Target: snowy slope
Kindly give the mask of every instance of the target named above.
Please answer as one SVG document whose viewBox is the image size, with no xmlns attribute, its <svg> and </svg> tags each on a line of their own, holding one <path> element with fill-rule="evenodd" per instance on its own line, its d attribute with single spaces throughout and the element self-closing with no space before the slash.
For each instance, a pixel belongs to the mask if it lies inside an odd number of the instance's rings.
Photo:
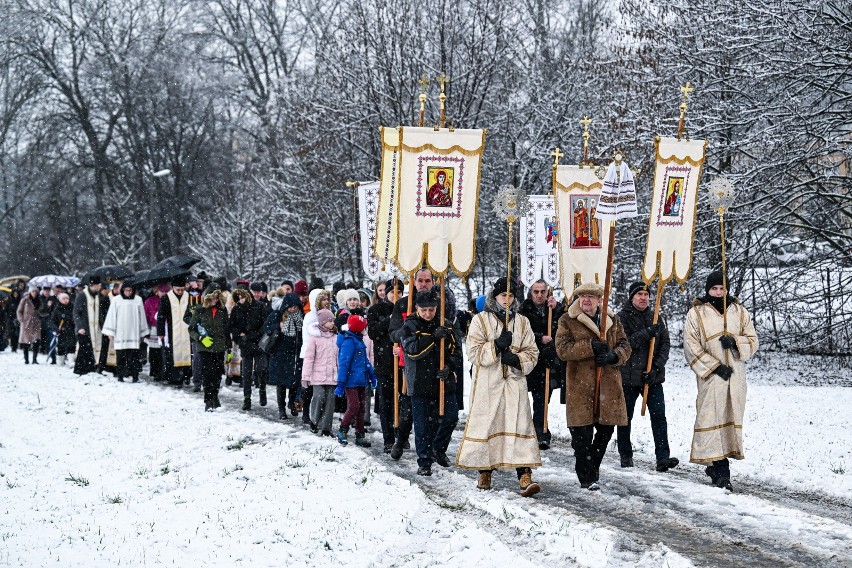
<svg viewBox="0 0 852 568">
<path fill-rule="evenodd" d="M 768 558 L 782 557 L 790 541 L 804 563 L 816 557 L 852 562 L 852 527 L 845 513 L 850 495 L 850 472 L 832 473 L 852 465 L 849 418 L 852 390 L 838 387 L 804 387 L 760 379 L 750 388 L 745 431 L 747 460 L 733 463 L 734 482 L 745 489 L 734 496 L 708 486 L 698 467 L 687 465 L 668 475 L 651 471 L 652 445 L 647 419 L 636 419 L 637 469 L 618 469 L 609 454 L 602 471 L 603 491 L 598 496 L 578 488 L 560 404 L 551 407 L 551 423 L 558 440 L 537 474 L 544 491 L 532 501 L 516 496 L 513 475 L 497 474 L 494 492 L 477 492 L 471 474 L 438 468 L 432 478 L 415 477 L 412 452 L 394 463 L 376 447 L 367 452 L 312 435 L 293 419 L 286 423 L 268 419 L 277 412 L 236 411 L 241 393 L 223 387 L 223 409 L 205 414 L 200 396 L 147 383 L 120 383 L 94 374 L 79 378 L 68 370 L 49 366 L 26 366 L 8 351 L 0 355 L 0 566 L 281 566 L 296 563 L 303 566 L 574 566 L 702 566 L 700 549 L 678 536 L 697 527 L 735 527 L 739 538 Z M 672 454 L 687 461 L 695 391 L 694 380 L 674 356 L 666 389 Z M 812 492 L 815 483 L 833 496 L 831 514 L 823 516 L 818 505 L 798 508 L 796 492 Z M 661 523 L 650 537 L 627 525 L 633 517 L 649 527 Z"/>
</svg>

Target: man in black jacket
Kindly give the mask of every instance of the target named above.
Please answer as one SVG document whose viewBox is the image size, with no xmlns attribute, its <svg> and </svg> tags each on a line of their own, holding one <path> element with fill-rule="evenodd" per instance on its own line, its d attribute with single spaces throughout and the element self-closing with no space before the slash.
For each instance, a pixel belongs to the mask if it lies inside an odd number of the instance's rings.
<svg viewBox="0 0 852 568">
<path fill-rule="evenodd" d="M 549 401 L 553 390 L 561 387 L 560 381 L 565 375 L 565 364 L 556 355 L 554 339 L 558 326 L 558 321 L 564 312 L 563 304 L 557 301 L 544 280 L 537 280 L 530 288 L 528 297 L 521 305 L 519 313 L 527 317 L 534 333 L 536 345 L 539 351 L 539 357 L 536 366 L 531 373 L 527 375 L 527 387 L 533 398 L 533 421 L 540 449 L 545 450 L 549 449 L 551 441 L 551 432 L 544 429 L 545 373 L 550 368 L 550 391 L 547 395 Z M 551 328 L 547 329 L 548 309 L 552 309 Z"/>
<path fill-rule="evenodd" d="M 393 341 L 390 336 L 389 329 L 395 302 L 401 297 L 404 287 L 402 280 L 390 280 L 385 284 L 386 298 L 368 309 L 367 318 L 368 325 L 367 330 L 369 337 L 373 340 L 374 360 L 374 368 L 378 378 L 377 399 L 378 397 L 385 453 L 390 453 L 395 440 L 394 419 L 394 386 L 393 382 L 394 372 Z M 398 372 L 401 378 L 402 370 Z"/>
<path fill-rule="evenodd" d="M 439 300 L 434 290 L 417 293 L 416 300 L 416 313 L 409 316 L 400 330 L 405 358 L 405 377 L 411 399 L 418 467 L 417 475 L 431 475 L 431 465 L 433 461 L 444 467 L 449 467 L 450 463 L 446 453 L 453 431 L 458 421 L 458 409 L 455 393 L 455 376 L 463 371 L 462 355 L 459 348 L 460 338 L 452 324 L 441 326 L 437 312 Z M 444 382 L 444 416 L 439 416 L 440 382 Z M 445 367 L 440 369 L 440 354 L 441 338 L 444 342 Z"/>
<path fill-rule="evenodd" d="M 635 282 L 629 286 L 628 298 L 618 316 L 628 337 L 632 350 L 631 358 L 620 368 L 623 388 L 627 409 L 628 425 L 617 427 L 617 440 L 621 463 L 621 467 L 633 467 L 633 451 L 630 439 L 630 425 L 637 399 L 642 396 L 645 384 L 649 385 L 648 407 L 655 446 L 656 462 L 657 471 L 663 472 L 678 465 L 679 459 L 670 457 L 665 411 L 665 404 L 662 384 L 665 380 L 665 365 L 668 359 L 670 346 L 669 334 L 662 320 L 653 325 L 653 314 L 649 307 L 651 299 L 648 286 L 643 282 Z M 652 338 L 656 338 L 651 370 L 646 372 L 648 357 Z"/>
<path fill-rule="evenodd" d="M 244 396 L 243 410 L 251 410 L 252 385 L 257 383 L 259 391 L 259 402 L 261 406 L 266 406 L 267 402 L 266 391 L 266 381 L 268 362 L 267 355 L 259 349 L 258 343 L 263 333 L 263 329 L 266 318 L 271 310 L 266 303 L 262 301 L 265 295 L 262 291 L 261 283 L 252 283 L 250 287 L 250 294 L 242 290 L 235 291 L 234 296 L 237 300 L 230 317 L 231 332 L 234 341 L 240 347 L 241 363 L 241 377 Z"/>
</svg>

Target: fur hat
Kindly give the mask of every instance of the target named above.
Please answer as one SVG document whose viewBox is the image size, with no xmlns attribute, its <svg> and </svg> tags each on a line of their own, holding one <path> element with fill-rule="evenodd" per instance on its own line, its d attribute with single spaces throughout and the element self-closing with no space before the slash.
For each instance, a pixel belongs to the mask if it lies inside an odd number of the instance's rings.
<svg viewBox="0 0 852 568">
<path fill-rule="evenodd" d="M 293 291 L 300 296 L 304 296 L 308 295 L 308 285 L 307 281 L 301 279 L 296 281 L 293 287 Z"/>
<path fill-rule="evenodd" d="M 418 292 L 415 299 L 415 303 L 417 307 L 437 307 L 439 304 L 439 299 L 437 295 L 434 291 L 431 290 L 427 291 Z"/>
<path fill-rule="evenodd" d="M 100 275 L 94 274 L 87 278 L 87 280 L 86 284 L 89 285 L 101 284 L 102 283 Z"/>
<path fill-rule="evenodd" d="M 264 286 L 262 282 L 252 282 L 250 285 L 249 289 L 253 292 L 263 292 L 264 290 Z"/>
<path fill-rule="evenodd" d="M 171 281 L 171 285 L 174 287 L 185 287 L 187 283 L 187 278 L 184 274 L 184 276 L 175 276 Z"/>
<path fill-rule="evenodd" d="M 723 273 L 720 271 L 712 271 L 707 277 L 705 285 L 705 293 L 709 294 L 709 290 L 714 286 L 727 284 L 727 282 L 723 283 Z"/>
<path fill-rule="evenodd" d="M 317 322 L 319 327 L 322 328 L 326 323 L 330 321 L 334 321 L 334 316 L 330 310 L 326 309 L 322 309 L 317 312 Z"/>
<path fill-rule="evenodd" d="M 247 302 L 250 303 L 253 301 L 253 297 L 249 292 L 242 288 L 239 288 L 234 291 L 232 295 L 234 302 L 238 302 L 242 298 L 246 298 Z"/>
<path fill-rule="evenodd" d="M 217 288 L 214 288 L 206 293 L 203 300 L 203 304 L 205 307 L 209 307 L 221 304 L 223 299 L 221 291 Z"/>
<path fill-rule="evenodd" d="M 202 271 L 197 274 L 197 275 L 195 279 L 196 281 L 200 280 L 205 281 L 209 279 L 209 277 L 206 272 Z"/>
<path fill-rule="evenodd" d="M 350 332 L 357 333 L 362 333 L 366 329 L 367 325 L 365 318 L 359 315 L 350 315 L 347 321 L 347 325 Z"/>
<path fill-rule="evenodd" d="M 643 290 L 651 292 L 649 285 L 642 281 L 638 281 L 631 284 L 628 289 L 628 300 L 631 301 L 636 293 Z"/>
<path fill-rule="evenodd" d="M 496 299 L 501 293 L 505 293 L 507 289 L 507 281 L 506 277 L 500 277 L 494 284 L 492 292 L 492 297 Z M 511 279 L 508 284 L 509 292 L 517 297 L 517 284 L 514 279 Z"/>
<path fill-rule="evenodd" d="M 589 294 L 595 295 L 599 297 L 603 297 L 604 289 L 600 284 L 590 282 L 582 284 L 576 288 L 575 288 L 571 295 L 578 298 L 580 295 Z"/>
</svg>

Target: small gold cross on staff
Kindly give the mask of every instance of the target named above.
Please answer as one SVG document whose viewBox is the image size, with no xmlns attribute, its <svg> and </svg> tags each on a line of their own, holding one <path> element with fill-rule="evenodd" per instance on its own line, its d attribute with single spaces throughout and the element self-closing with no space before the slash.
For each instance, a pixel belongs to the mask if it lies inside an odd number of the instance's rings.
<svg viewBox="0 0 852 568">
<path fill-rule="evenodd" d="M 441 92 L 439 96 L 440 104 L 440 128 L 445 128 L 445 103 L 446 99 L 445 88 L 445 84 L 451 80 L 447 77 L 443 71 L 439 75 L 435 80 L 436 82 L 440 83 L 441 87 Z"/>
<path fill-rule="evenodd" d="M 420 106 L 419 123 L 420 128 L 425 126 L 425 104 L 427 100 L 426 90 L 430 82 L 427 76 L 424 74 L 420 80 L 418 80 L 418 83 L 421 87 L 421 93 L 419 97 Z"/>
<path fill-rule="evenodd" d="M 564 153 L 560 151 L 560 147 L 556 147 L 554 151 L 549 154 L 554 157 L 554 167 L 557 167 L 559 164 L 559 159 L 563 157 L 564 157 Z"/>
<path fill-rule="evenodd" d="M 584 130 L 582 134 L 583 142 L 583 159 L 582 164 L 586 166 L 589 162 L 588 157 L 588 142 L 590 137 L 589 126 L 592 122 L 592 119 L 588 118 L 588 116 L 583 116 L 585 117 L 579 121 L 583 126 Z"/>
<path fill-rule="evenodd" d="M 685 116 L 687 109 L 687 103 L 689 95 L 694 89 L 688 80 L 685 86 L 679 87 L 683 95 L 683 100 L 679 106 L 680 114 L 677 137 L 679 141 L 685 133 Z"/>
</svg>

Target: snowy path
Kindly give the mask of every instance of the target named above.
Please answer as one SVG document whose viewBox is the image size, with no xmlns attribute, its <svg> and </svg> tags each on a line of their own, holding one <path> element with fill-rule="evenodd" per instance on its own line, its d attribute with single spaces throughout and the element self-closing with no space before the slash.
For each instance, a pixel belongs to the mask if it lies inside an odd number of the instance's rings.
<svg viewBox="0 0 852 568">
<path fill-rule="evenodd" d="M 183 564 L 209 566 L 353 565 L 358 566 L 662 566 L 852 566 L 852 497 L 848 493 L 849 473 L 833 474 L 807 461 L 827 451 L 845 465 L 850 418 L 848 412 L 813 414 L 813 431 L 791 428 L 779 435 L 802 452 L 787 453 L 790 474 L 777 465 L 778 448 L 753 447 L 763 461 L 735 463 L 735 495 L 710 487 L 699 467 L 686 464 L 667 474 L 654 473 L 648 448 L 647 420 L 636 429 L 637 469 L 621 470 L 611 449 L 602 468 L 602 491 L 596 494 L 579 489 L 572 468 L 573 460 L 556 404 L 551 415 L 557 439 L 535 476 L 544 489 L 534 500 L 517 496 L 515 474 L 496 473 L 494 492 L 476 491 L 474 473 L 436 467 L 432 478 L 417 477 L 413 450 L 397 463 L 381 452 L 381 435 L 373 433 L 374 447 L 366 451 L 312 435 L 295 420 L 278 421 L 276 405 L 241 413 L 241 392 L 223 387 L 223 410 L 204 414 L 199 396 L 146 382 L 134 385 L 92 375 L 82 378 L 51 366 L 25 366 L 9 352 L 0 355 L 0 566 L 159 566 Z M 673 454 L 684 459 L 683 422 L 688 419 L 689 382 L 668 388 Z M 835 400 L 842 408 L 849 403 L 851 388 L 787 386 L 776 398 L 792 395 L 805 410 Z M 771 442 L 779 415 L 791 415 L 793 409 L 762 402 L 747 435 Z M 828 492 L 812 491 L 814 480 L 825 478 Z"/>
</svg>

